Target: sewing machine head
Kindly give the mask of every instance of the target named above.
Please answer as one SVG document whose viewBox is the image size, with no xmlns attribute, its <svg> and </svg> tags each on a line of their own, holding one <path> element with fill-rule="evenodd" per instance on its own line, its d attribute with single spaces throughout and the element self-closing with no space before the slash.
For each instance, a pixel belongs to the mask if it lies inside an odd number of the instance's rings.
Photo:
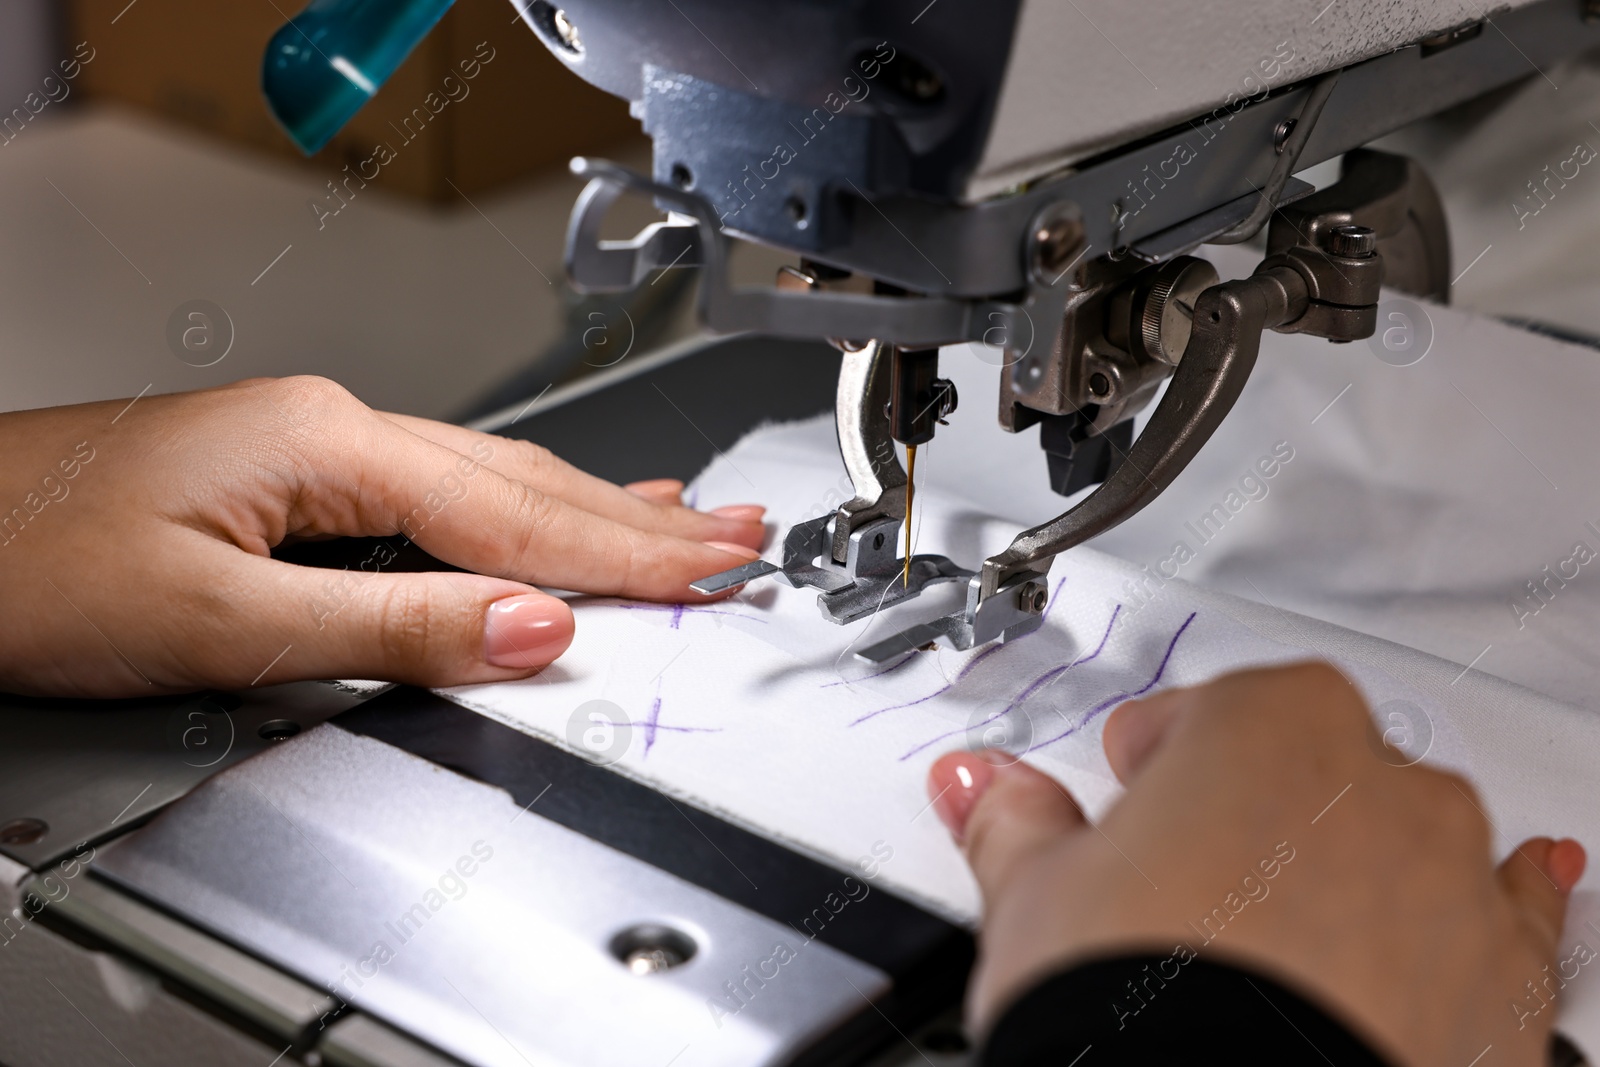
<svg viewBox="0 0 1600 1067">
<path fill-rule="evenodd" d="M 886 0 L 864 3 L 589 0 L 514 0 L 523 20 L 575 74 L 628 100 L 655 145 L 651 176 L 599 161 L 573 160 L 574 172 L 589 179 L 568 227 L 568 275 L 579 290 L 627 290 L 658 269 L 699 268 L 701 318 L 714 329 L 830 339 L 845 353 L 837 406 L 841 451 L 856 494 L 834 513 L 788 531 L 781 565 L 760 561 L 694 584 L 710 593 L 775 572 L 796 586 L 816 586 L 825 617 L 847 623 L 944 581 L 968 583 L 966 607 L 861 650 L 878 661 L 941 637 L 962 648 L 1037 628 L 1052 557 L 1134 514 L 1174 479 L 1227 413 L 1252 367 L 1263 328 L 1350 341 L 1372 334 L 1380 283 L 1445 301 L 1451 276 L 1443 215 L 1428 178 L 1409 160 L 1361 148 L 1372 139 L 1521 77 L 1600 40 L 1580 0 L 1516 0 L 1490 22 L 1449 0 L 1404 5 L 1338 0 L 1316 13 L 1288 0 L 1230 0 L 1227 12 L 1085 0 Z M 1012 433 L 1038 424 L 1053 488 L 1067 496 L 1098 488 L 972 571 L 940 556 L 901 557 L 896 536 L 907 509 L 908 480 L 895 446 L 925 443 L 958 400 L 937 372 L 938 346 L 973 341 L 996 350 L 999 425 Z M 286 124 L 311 142 L 375 80 L 338 52 L 318 63 L 293 25 L 276 38 L 264 81 Z M 768 287 L 734 289 L 727 275 L 731 241 L 752 240 L 793 252 L 797 262 Z M 1201 244 L 1244 242 L 1267 230 L 1264 259 L 1251 278 L 1227 282 L 1190 253 Z M 651 198 L 668 216 L 625 243 L 599 239 L 602 217 L 623 193 Z M 362 54 L 385 58 L 448 4 L 412 0 Z M 323 68 L 338 106 L 311 106 L 275 82 L 304 86 L 306 77 L 273 76 L 296 63 Z M 1294 173 L 1343 154 L 1342 180 L 1317 192 Z M 358 0 L 318 0 L 308 12 L 322 32 Z M 1131 419 L 1172 379 L 1137 441 Z"/>
</svg>

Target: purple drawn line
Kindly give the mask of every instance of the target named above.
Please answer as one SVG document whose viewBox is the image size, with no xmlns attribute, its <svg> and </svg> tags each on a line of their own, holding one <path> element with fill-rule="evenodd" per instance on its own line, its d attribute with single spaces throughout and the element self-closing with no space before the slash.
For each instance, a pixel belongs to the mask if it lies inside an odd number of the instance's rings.
<svg viewBox="0 0 1600 1067">
<path fill-rule="evenodd" d="M 620 603 L 611 605 L 597 605 L 626 610 L 653 611 L 669 611 L 674 614 L 669 628 L 679 629 L 684 614 L 689 613 L 700 615 L 717 615 L 747 619 L 766 625 L 768 620 L 737 612 L 723 611 L 711 608 L 699 608 L 681 604 L 673 605 L 635 604 Z"/>
<path fill-rule="evenodd" d="M 1105 648 L 1115 623 L 1123 607 L 1119 602 L 1115 607 L 1100 641 L 1094 651 L 1067 664 L 1053 668 L 1038 677 L 1029 685 L 1005 708 L 980 722 L 963 729 L 952 730 L 912 749 L 899 759 L 902 763 L 931 746 L 955 736 L 968 733 L 973 729 L 985 726 L 1008 714 L 1020 706 L 1038 690 L 1066 672 L 1099 656 Z"/>
<path fill-rule="evenodd" d="M 659 694 L 659 681 L 658 684 L 658 692 L 654 699 L 644 725 L 645 738 L 644 757 L 647 758 L 655 742 L 656 735 L 659 728 L 659 722 L 662 704 L 662 700 Z"/>
<path fill-rule="evenodd" d="M 681 733 L 706 733 L 721 732 L 721 728 L 705 728 L 665 725 L 660 722 L 662 703 L 660 692 L 661 682 L 657 682 L 657 693 L 646 719 L 642 724 L 645 739 L 643 757 L 647 758 L 656 741 L 657 732 L 662 731 Z"/>
<path fill-rule="evenodd" d="M 947 692 L 963 679 L 986 658 L 1007 645 L 1001 644 L 994 644 L 968 661 L 953 680 L 934 692 L 916 700 L 876 710 L 858 718 L 847 725 L 853 727 L 887 712 L 916 706 L 937 698 Z M 1041 617 L 1041 627 L 1048 618 L 1049 613 L 1067 579 L 1063 578 L 1058 582 L 1054 593 L 1050 598 L 1045 611 Z M 908 655 L 897 667 L 916 657 Z M 828 683 L 824 687 L 840 684 L 836 683 Z"/>
<path fill-rule="evenodd" d="M 1026 751 L 1031 752 L 1055 743 L 1075 734 L 1104 712 L 1117 705 L 1145 694 L 1159 684 L 1179 639 L 1198 614 L 1192 611 L 1173 636 L 1152 678 L 1142 687 L 1131 692 L 1120 693 L 1094 706 L 1080 721 L 1058 735 L 1030 747 Z"/>
<path fill-rule="evenodd" d="M 916 706 L 939 697 L 951 689 L 964 678 L 980 663 L 989 656 L 1001 649 L 1003 645 L 995 644 L 981 652 L 966 663 L 954 680 L 934 692 L 912 701 L 879 709 L 862 716 L 847 725 L 853 727 L 888 712 Z"/>
</svg>

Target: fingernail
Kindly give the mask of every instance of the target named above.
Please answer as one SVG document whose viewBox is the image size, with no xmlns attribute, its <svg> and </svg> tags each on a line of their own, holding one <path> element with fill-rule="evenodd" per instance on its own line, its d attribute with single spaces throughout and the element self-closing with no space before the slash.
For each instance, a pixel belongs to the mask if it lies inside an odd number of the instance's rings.
<svg viewBox="0 0 1600 1067">
<path fill-rule="evenodd" d="M 976 803 L 992 784 L 998 772 L 997 765 L 982 753 L 960 753 L 941 757 L 930 770 L 927 787 L 935 811 L 958 843 L 964 840 L 966 824 Z"/>
<path fill-rule="evenodd" d="M 711 510 L 709 514 L 717 517 L 734 520 L 754 522 L 762 519 L 766 510 L 763 506 L 752 504 L 740 504 L 719 507 Z"/>
<path fill-rule="evenodd" d="M 705 541 L 706 545 L 728 553 L 736 555 L 748 561 L 752 561 L 760 557 L 760 553 L 745 546 L 727 542 L 715 541 Z"/>
<path fill-rule="evenodd" d="M 484 642 L 484 658 L 489 665 L 513 669 L 525 669 L 547 665 L 570 646 L 573 636 L 573 620 L 570 607 L 559 599 L 541 594 L 526 594 L 507 598 L 490 603 L 486 615 Z"/>
<path fill-rule="evenodd" d="M 1547 872 L 1563 894 L 1570 893 L 1582 877 L 1587 863 L 1586 851 L 1580 843 L 1569 838 L 1556 841 L 1547 854 L 1546 862 Z"/>
</svg>

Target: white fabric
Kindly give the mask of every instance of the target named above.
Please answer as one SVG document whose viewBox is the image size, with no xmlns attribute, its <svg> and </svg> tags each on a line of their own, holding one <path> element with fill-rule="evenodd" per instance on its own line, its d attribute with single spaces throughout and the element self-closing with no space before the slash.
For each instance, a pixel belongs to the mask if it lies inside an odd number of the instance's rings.
<svg viewBox="0 0 1600 1067">
<path fill-rule="evenodd" d="M 1318 656 L 1336 661 L 1364 691 L 1388 736 L 1410 753 L 1470 775 L 1495 824 L 1498 853 L 1532 833 L 1575 836 L 1600 852 L 1600 810 L 1593 789 L 1600 739 L 1591 634 L 1600 614 L 1600 559 L 1513 612 L 1522 585 L 1567 561 L 1580 539 L 1599 553 L 1600 479 L 1592 470 L 1600 428 L 1587 409 L 1600 390 L 1600 355 L 1444 309 L 1425 309 L 1436 336 L 1425 359 L 1404 369 L 1381 362 L 1369 347 L 1268 335 L 1258 372 L 1223 430 L 1167 494 L 1130 523 L 1057 561 L 1046 628 L 1007 646 L 919 654 L 884 674 L 854 662 L 850 649 L 934 608 L 926 599 L 849 628 L 821 620 L 812 594 L 767 582 L 724 604 L 680 609 L 601 600 L 578 605 L 578 640 L 558 664 L 528 682 L 452 690 L 451 699 L 564 743 L 621 751 L 617 768 L 842 867 L 886 843 L 885 884 L 960 922 L 976 920 L 976 887 L 927 802 L 922 781 L 937 754 L 968 745 L 1001 742 L 1064 782 L 1094 815 L 1118 794 L 1098 742 L 1105 715 L 1120 698 L 1154 687 L 1198 682 L 1234 667 Z M 1064 504 L 1048 492 L 1034 435 L 999 435 L 985 410 L 995 371 L 974 351 L 947 349 L 943 363 L 969 405 L 919 458 L 917 547 L 974 563 Z M 767 504 L 775 530 L 833 507 L 846 489 L 828 418 L 759 430 L 711 467 L 692 488 L 702 506 L 754 499 Z M 1588 967 L 1560 995 L 1564 1029 L 1600 1051 L 1600 982 Z M 1600 947 L 1600 905 L 1592 872 L 1580 886 L 1561 948 Z M 618 739 L 595 715 L 631 721 Z M 1147 575 L 1163 565 L 1180 578 L 1158 582 Z"/>
</svg>

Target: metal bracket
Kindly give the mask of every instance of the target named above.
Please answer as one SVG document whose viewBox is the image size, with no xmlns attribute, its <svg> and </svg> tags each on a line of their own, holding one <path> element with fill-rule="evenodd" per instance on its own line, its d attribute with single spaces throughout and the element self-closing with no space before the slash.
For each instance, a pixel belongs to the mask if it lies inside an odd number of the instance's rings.
<svg viewBox="0 0 1600 1067">
<path fill-rule="evenodd" d="M 581 293 L 629 289 L 653 269 L 674 265 L 669 256 L 676 248 L 687 260 L 693 251 L 705 273 L 699 291 L 700 317 L 709 327 L 722 332 L 758 332 L 773 336 L 804 338 L 823 336 L 878 339 L 887 344 L 921 348 L 984 339 L 1002 330 L 1013 348 L 1031 347 L 1037 324 L 1058 323 L 1066 300 L 1065 287 L 1033 278 L 1022 302 L 923 295 L 911 298 L 828 291 L 795 292 L 769 287 L 733 288 L 728 274 L 729 240 L 711 203 L 697 194 L 656 182 L 610 162 L 579 157 L 571 162 L 572 173 L 591 180 L 575 205 L 567 232 L 566 265 L 570 281 Z M 656 224 L 629 242 L 604 242 L 598 236 L 605 213 L 624 191 L 646 196 L 692 220 L 699 237 L 693 242 L 681 232 L 689 223 Z M 1076 207 L 1064 201 L 1054 205 L 1057 214 L 1076 214 Z"/>
<path fill-rule="evenodd" d="M 1033 587 L 1046 577 L 1051 561 L 1046 560 L 1041 571 L 1017 574 L 991 596 L 981 596 L 981 575 L 973 575 L 969 580 L 967 609 L 917 624 L 858 651 L 855 657 L 867 663 L 882 663 L 942 638 L 955 649 L 965 650 L 995 639 L 1009 641 L 1039 629 L 1043 622 L 1043 600 Z"/>
<path fill-rule="evenodd" d="M 898 531 L 905 516 L 907 477 L 881 414 L 888 398 L 891 347 L 878 341 L 844 356 L 835 406 L 840 449 L 855 495 L 830 514 L 793 525 L 785 537 L 782 566 L 759 560 L 692 583 L 690 589 L 701 594 L 713 594 L 773 573 L 795 587 L 819 588 L 818 603 L 824 617 L 838 624 L 849 623 L 916 596 L 935 583 L 970 580 L 976 573 L 939 554 L 913 555 L 908 569 L 896 549 Z"/>
</svg>

